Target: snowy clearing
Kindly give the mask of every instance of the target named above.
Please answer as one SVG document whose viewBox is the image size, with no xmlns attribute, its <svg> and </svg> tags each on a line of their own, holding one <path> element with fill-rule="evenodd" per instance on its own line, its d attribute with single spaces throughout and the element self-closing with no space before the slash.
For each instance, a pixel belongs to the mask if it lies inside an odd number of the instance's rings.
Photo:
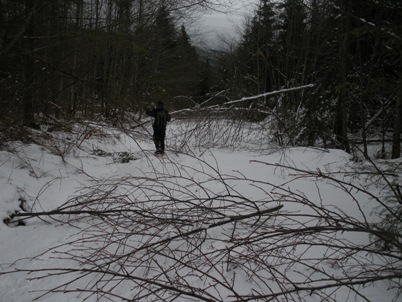
<svg viewBox="0 0 402 302">
<path fill-rule="evenodd" d="M 390 191 L 389 182 L 399 183 L 401 172 L 400 161 L 376 161 L 384 175 L 379 175 L 370 162 L 351 162 L 349 154 L 339 150 L 324 150 L 298 147 L 282 149 L 268 148 L 269 138 L 256 134 L 249 126 L 217 125 L 214 130 L 189 126 L 178 121 L 169 126 L 167 156 L 154 157 L 151 138 L 144 132 L 124 132 L 100 124 L 76 125 L 71 133 L 36 134 L 36 143 L 24 144 L 16 141 L 0 152 L 0 183 L 2 190 L 0 198 L 0 213 L 2 220 L 14 215 L 8 225 L 0 223 L 0 283 L 1 301 L 82 301 L 284 301 L 389 301 L 400 299 L 401 254 L 394 245 L 387 249 L 378 247 L 384 241 L 374 224 L 380 224 L 384 217 L 384 211 L 394 214 L 387 204 Z M 231 149 L 214 148 L 213 144 L 234 138 L 244 138 L 230 142 Z M 90 127 L 90 135 L 85 135 Z"/>
</svg>

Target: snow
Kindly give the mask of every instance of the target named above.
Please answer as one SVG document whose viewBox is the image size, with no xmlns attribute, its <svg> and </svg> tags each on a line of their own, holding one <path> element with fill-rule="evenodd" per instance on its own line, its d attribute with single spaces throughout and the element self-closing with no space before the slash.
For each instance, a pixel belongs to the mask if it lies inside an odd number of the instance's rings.
<svg viewBox="0 0 402 302">
<path fill-rule="evenodd" d="M 153 156 L 153 146 L 149 135 L 120 130 L 98 124 L 76 125 L 71 135 L 62 132 L 54 133 L 43 142 L 26 144 L 13 142 L 0 152 L 0 215 L 3 220 L 16 211 L 23 212 L 20 206 L 22 200 L 28 212 L 46 212 L 54 210 L 110 210 L 110 217 L 76 217 L 72 215 L 52 215 L 24 220 L 25 226 L 19 226 L 0 224 L 0 273 L 19 269 L 20 273 L 0 274 L 1 301 L 29 302 L 39 297 L 39 301 L 84 301 L 92 289 L 100 288 L 102 274 L 89 274 L 90 260 L 99 265 L 118 255 L 127 263 L 127 270 L 134 276 L 176 280 L 176 276 L 186 276 L 187 284 L 197 284 L 217 300 L 234 301 L 231 290 L 220 284 L 210 288 L 207 283 L 217 278 L 227 278 L 239 294 L 252 294 L 255 290 L 276 291 L 281 289 L 281 285 L 269 279 L 265 264 L 250 264 L 250 272 L 254 271 L 262 277 L 260 284 L 250 277 L 245 269 L 239 270 L 235 262 L 226 261 L 223 252 L 231 242 L 225 239 L 231 237 L 235 240 L 244 236 L 256 242 L 248 249 L 240 246 L 231 250 L 232 257 L 246 253 L 267 254 L 266 259 L 280 270 L 285 266 L 286 275 L 295 282 L 308 280 L 316 284 L 324 283 L 316 275 L 326 278 L 321 271 L 307 272 L 307 265 L 323 267 L 328 275 L 342 275 L 342 271 L 353 270 L 354 261 L 367 261 L 359 254 L 342 268 L 331 262 L 331 256 L 324 247 L 305 244 L 269 251 L 270 246 L 264 245 L 263 236 L 272 237 L 274 245 L 285 239 L 276 235 L 283 228 L 297 224 L 300 228 L 314 226 L 315 221 L 306 214 L 318 212 L 317 205 L 337 215 L 346 215 L 358 221 L 379 221 L 375 209 L 379 204 L 357 189 L 368 185 L 367 179 L 354 179 L 353 196 L 338 186 L 329 178 L 320 179 L 316 173 L 326 173 L 335 179 L 339 173 L 353 171 L 350 155 L 340 150 L 325 150 L 299 147 L 279 149 L 273 146 L 269 149 L 263 148 L 269 144 L 268 138 L 253 134 L 251 128 L 244 124 L 240 133 L 245 141 L 232 142 L 233 148 L 214 148 L 214 138 L 198 132 L 184 133 L 188 126 L 176 120 L 169 128 L 167 155 L 161 158 Z M 206 237 L 200 237 L 199 253 L 189 254 L 190 247 L 177 236 L 177 227 L 167 224 L 151 224 L 155 218 L 187 222 L 180 230 L 181 234 L 203 229 Z M 266 210 L 284 204 L 277 217 L 267 219 L 267 233 L 248 232 L 256 226 L 241 217 L 256 211 Z M 358 290 L 373 301 L 391 301 L 397 292 L 386 280 Z M 113 301 L 122 301 L 121 297 L 135 297 L 134 282 L 107 282 L 103 280 L 106 291 L 115 296 L 108 296 Z M 342 287 L 338 290 L 327 290 L 330 297 L 337 301 L 364 301 L 359 296 Z M 366 244 L 369 239 L 357 231 L 327 238 L 331 240 Z M 190 273 L 183 267 L 176 267 L 178 261 L 176 257 L 200 267 Z M 281 258 L 298 254 L 303 255 L 301 263 L 285 264 Z M 142 222 L 135 225 L 135 219 L 127 220 L 113 214 L 116 209 L 130 211 L 126 214 Z M 159 242 L 166 239 L 166 249 L 184 254 L 175 256 L 156 249 Z M 118 162 L 113 155 L 127 152 L 134 158 L 127 163 Z M 205 253 L 213 259 L 222 258 L 218 266 L 208 268 L 204 258 Z M 130 256 L 149 264 L 154 270 L 132 264 Z M 322 297 L 313 293 L 300 298 L 309 301 L 322 301 Z M 110 301 L 99 294 L 89 296 L 88 301 Z M 224 124 L 220 124 L 218 141 L 225 140 Z M 215 224 L 219 216 L 223 221 L 239 219 L 236 223 Z M 62 274 L 43 269 L 76 269 Z M 144 247 L 131 255 L 131 250 L 139 243 Z M 98 255 L 93 254 L 91 248 L 103 246 Z M 119 272 L 120 263 L 116 262 L 109 267 Z M 315 261 L 320 258 L 328 257 L 327 265 Z M 369 189 L 381 196 L 381 188 L 374 187 Z M 156 267 L 164 267 L 166 271 L 161 277 Z M 59 289 L 59 291 L 42 296 L 48 289 Z M 93 150 L 105 150 L 105 156 L 101 156 Z M 290 192 L 299 194 L 297 198 L 290 197 Z M 314 173 L 307 177 L 301 170 Z M 377 259 L 372 262 L 378 264 L 386 259 Z M 89 292 L 75 292 L 78 287 Z M 190 301 L 184 296 L 176 301 Z M 207 141 L 212 144 L 208 147 L 200 141 Z M 106 228 L 109 235 L 101 237 Z M 312 203 L 300 203 L 305 199 Z M 114 238 L 106 243 L 106 237 Z M 153 236 L 157 230 L 159 237 Z"/>
</svg>

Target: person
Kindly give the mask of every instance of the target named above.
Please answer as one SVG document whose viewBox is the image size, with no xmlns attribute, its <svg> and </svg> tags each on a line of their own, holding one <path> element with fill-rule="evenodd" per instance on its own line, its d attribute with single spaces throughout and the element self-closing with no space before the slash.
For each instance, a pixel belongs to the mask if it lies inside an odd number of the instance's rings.
<svg viewBox="0 0 402 302">
<path fill-rule="evenodd" d="M 153 139 L 155 144 L 156 150 L 155 154 L 164 154 L 165 150 L 165 146 L 166 126 L 168 122 L 169 122 L 171 118 L 168 112 L 165 108 L 163 102 L 159 101 L 158 102 L 155 108 L 150 107 L 146 108 L 146 114 L 154 118 L 153 126 Z"/>
</svg>

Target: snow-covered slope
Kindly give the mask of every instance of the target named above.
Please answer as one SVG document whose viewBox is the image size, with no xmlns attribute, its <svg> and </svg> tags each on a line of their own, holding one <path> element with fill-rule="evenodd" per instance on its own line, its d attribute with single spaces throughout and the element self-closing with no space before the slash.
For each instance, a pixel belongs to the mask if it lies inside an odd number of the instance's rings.
<svg viewBox="0 0 402 302">
<path fill-rule="evenodd" d="M 199 141 L 194 149 L 187 143 L 184 154 L 177 148 L 187 136 L 180 138 L 184 129 L 176 124 L 168 135 L 172 147 L 163 158 L 154 156 L 151 139 L 145 135 L 140 137 L 101 125 L 91 125 L 91 135 L 84 136 L 84 127 L 77 125 L 72 133 L 55 133 L 43 143 L 10 143 L 6 150 L 0 151 L 0 217 L 5 220 L 15 213 L 38 213 L 38 217 L 15 217 L 9 225 L 0 223 L 0 274 L 0 301 L 29 302 L 40 296 L 39 301 L 154 301 L 158 300 L 197 301 L 208 299 L 212 301 L 234 301 L 242 299 L 281 299 L 285 297 L 309 301 L 323 301 L 326 295 L 335 301 L 363 301 L 362 294 L 372 301 L 390 301 L 398 293 L 388 279 L 359 286 L 358 281 L 371 277 L 372 267 L 389 265 L 399 271 L 401 263 L 385 254 L 372 255 L 369 235 L 357 228 L 378 221 L 378 201 L 372 200 L 367 192 L 382 196 L 384 188 L 370 178 L 357 176 L 348 154 L 338 150 L 322 150 L 306 148 L 279 149 L 265 154 L 248 151 L 245 145 L 237 150 L 203 149 Z M 366 246 L 368 250 L 364 253 L 355 250 L 355 246 Z M 120 162 L 121 155 L 130 158 L 128 162 Z M 317 289 L 308 291 L 299 289 L 310 287 Z M 343 243 L 346 251 L 338 251 Z M 340 178 L 345 184 L 337 183 Z"/>
</svg>

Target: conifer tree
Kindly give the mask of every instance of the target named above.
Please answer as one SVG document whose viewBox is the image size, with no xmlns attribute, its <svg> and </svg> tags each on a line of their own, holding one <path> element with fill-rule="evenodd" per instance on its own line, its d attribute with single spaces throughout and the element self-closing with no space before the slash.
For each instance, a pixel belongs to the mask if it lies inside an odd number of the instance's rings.
<svg viewBox="0 0 402 302">
<path fill-rule="evenodd" d="M 305 60 L 306 55 L 308 51 L 307 46 L 308 39 L 306 22 L 307 16 L 303 2 L 299 0 L 286 0 L 278 5 L 278 9 L 282 12 L 278 15 L 280 22 L 279 45 L 282 55 L 279 62 L 282 76 L 283 75 L 280 86 L 288 86 L 288 83 L 296 83 L 303 84 Z"/>
<path fill-rule="evenodd" d="M 277 75 L 274 65 L 277 57 L 277 49 L 274 38 L 275 34 L 275 24 L 273 8 L 273 4 L 268 0 L 261 0 L 258 8 L 254 16 L 248 23 L 240 45 L 236 53 L 239 64 L 238 69 L 242 76 L 239 81 L 244 82 L 236 85 L 245 89 L 240 93 L 257 94 L 272 90 L 276 87 Z"/>
</svg>

